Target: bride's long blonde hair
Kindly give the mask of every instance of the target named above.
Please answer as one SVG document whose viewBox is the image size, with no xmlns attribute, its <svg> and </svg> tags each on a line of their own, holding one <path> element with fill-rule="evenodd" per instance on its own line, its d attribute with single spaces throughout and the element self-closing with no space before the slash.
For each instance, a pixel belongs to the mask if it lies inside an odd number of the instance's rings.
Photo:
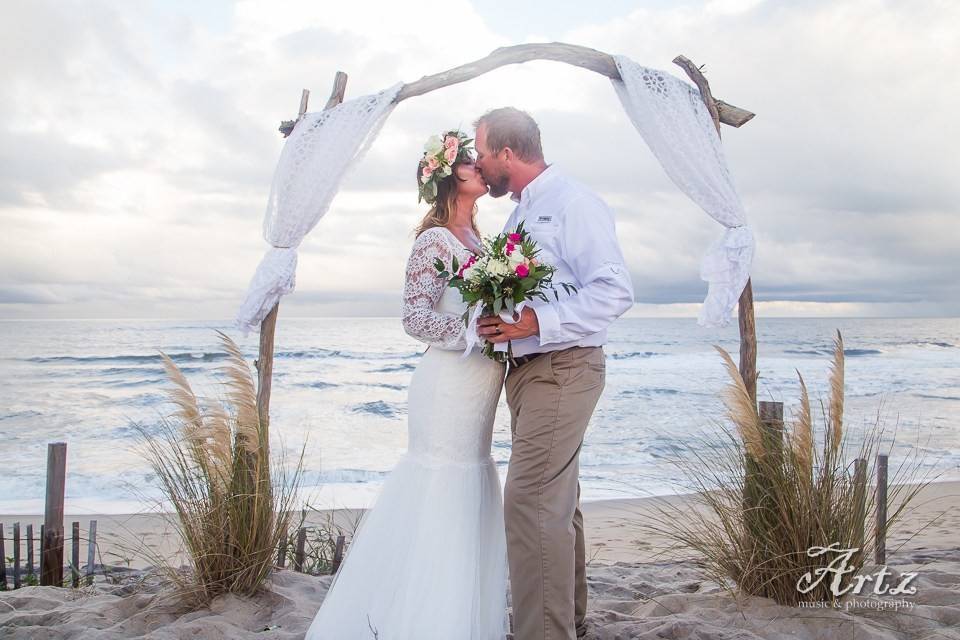
<svg viewBox="0 0 960 640">
<path fill-rule="evenodd" d="M 460 180 L 456 174 L 457 167 L 462 163 L 452 165 L 452 171 L 450 175 L 437 182 L 437 197 L 430 209 L 414 230 L 417 237 L 426 230 L 433 227 L 448 227 L 456 206 L 456 201 L 459 191 L 458 187 Z M 475 203 L 471 216 L 471 225 L 476 236 L 480 238 L 480 232 L 476 221 L 478 209 Z M 420 168 L 418 165 L 417 178 L 419 182 Z"/>
</svg>

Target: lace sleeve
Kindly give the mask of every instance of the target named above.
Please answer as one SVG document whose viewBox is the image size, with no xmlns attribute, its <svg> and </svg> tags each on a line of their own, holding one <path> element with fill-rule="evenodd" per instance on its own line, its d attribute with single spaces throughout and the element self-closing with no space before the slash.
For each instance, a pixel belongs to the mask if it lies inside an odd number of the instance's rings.
<svg viewBox="0 0 960 640">
<path fill-rule="evenodd" d="M 443 231 L 439 229 L 428 229 L 416 239 L 407 263 L 402 310 L 402 323 L 407 334 L 423 342 L 445 349 L 464 348 L 465 324 L 460 316 L 436 311 L 435 306 L 447 287 L 447 281 L 439 277 L 434 264 L 438 257 L 448 266 L 452 261 L 453 253 L 451 246 L 442 235 Z"/>
</svg>

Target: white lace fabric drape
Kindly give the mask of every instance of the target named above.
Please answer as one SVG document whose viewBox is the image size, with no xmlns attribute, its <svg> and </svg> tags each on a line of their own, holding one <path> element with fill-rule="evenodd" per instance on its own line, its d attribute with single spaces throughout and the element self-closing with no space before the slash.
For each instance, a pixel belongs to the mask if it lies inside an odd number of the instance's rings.
<svg viewBox="0 0 960 640">
<path fill-rule="evenodd" d="M 263 225 L 263 237 L 271 245 L 255 271 L 234 323 L 244 336 L 255 330 L 281 297 L 294 290 L 297 261 L 297 248 L 303 239 L 326 213 L 346 173 L 362 158 L 395 105 L 394 99 L 404 83 L 399 83 L 375 94 L 362 96 L 345 102 L 331 109 L 307 114 L 299 121 L 284 145 L 274 175 Z"/>
<path fill-rule="evenodd" d="M 623 56 L 613 56 L 623 80 L 612 80 L 614 88 L 631 120 L 672 181 L 710 216 L 726 227 L 724 234 L 709 247 L 701 263 L 701 278 L 708 282 L 708 292 L 699 316 L 699 325 L 708 327 L 725 326 L 730 322 L 730 316 L 748 279 L 754 251 L 754 236 L 747 223 L 744 209 L 731 178 L 715 126 L 697 88 L 663 71 L 644 67 Z"/>
</svg>

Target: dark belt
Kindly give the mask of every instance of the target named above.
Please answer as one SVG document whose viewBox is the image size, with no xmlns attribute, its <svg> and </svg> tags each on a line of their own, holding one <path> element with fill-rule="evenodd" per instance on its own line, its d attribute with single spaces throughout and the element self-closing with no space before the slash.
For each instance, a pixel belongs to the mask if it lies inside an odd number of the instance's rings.
<svg viewBox="0 0 960 640">
<path fill-rule="evenodd" d="M 521 356 L 513 357 L 513 366 L 518 367 L 544 354 L 543 352 L 536 352 Z"/>
</svg>

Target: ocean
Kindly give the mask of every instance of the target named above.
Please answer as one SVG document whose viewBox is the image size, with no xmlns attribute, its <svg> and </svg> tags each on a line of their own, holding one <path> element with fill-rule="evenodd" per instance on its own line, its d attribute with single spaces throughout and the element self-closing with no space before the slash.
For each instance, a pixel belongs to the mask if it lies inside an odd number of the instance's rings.
<svg viewBox="0 0 960 640">
<path fill-rule="evenodd" d="M 227 321 L 143 320 L 0 320 L 0 461 L 0 514 L 42 514 L 47 444 L 67 441 L 66 511 L 70 514 L 133 513 L 148 509 L 160 495 L 149 466 L 137 451 L 134 424 L 152 427 L 171 412 L 159 350 L 171 356 L 201 395 L 223 395 L 218 368 L 226 362 L 215 329 L 221 329 L 239 343 L 252 366 L 257 355 L 258 335 L 242 339 Z M 286 318 L 281 309 L 276 338 L 271 417 L 272 448 L 296 458 L 305 446 L 305 503 L 320 508 L 370 506 L 382 482 L 406 447 L 406 389 L 424 346 L 405 335 L 397 318 Z M 788 420 L 799 399 L 798 371 L 805 377 L 815 409 L 826 395 L 833 335 L 840 329 L 846 347 L 846 425 L 852 441 L 879 420 L 884 428 L 884 451 L 889 451 L 892 478 L 901 465 L 917 465 L 922 476 L 939 480 L 960 479 L 960 319 L 768 319 L 758 318 L 759 398 L 784 402 Z M 713 344 L 725 348 L 737 359 L 739 342 L 735 323 L 724 329 L 701 329 L 693 319 L 622 318 L 609 331 L 606 387 L 587 433 L 580 458 L 583 500 L 660 495 L 690 490 L 677 459 L 689 459 L 720 434 L 724 410 L 719 394 L 728 380 Z M 503 478 L 510 453 L 509 413 L 502 397 L 494 432 L 493 454 Z"/>
</svg>

